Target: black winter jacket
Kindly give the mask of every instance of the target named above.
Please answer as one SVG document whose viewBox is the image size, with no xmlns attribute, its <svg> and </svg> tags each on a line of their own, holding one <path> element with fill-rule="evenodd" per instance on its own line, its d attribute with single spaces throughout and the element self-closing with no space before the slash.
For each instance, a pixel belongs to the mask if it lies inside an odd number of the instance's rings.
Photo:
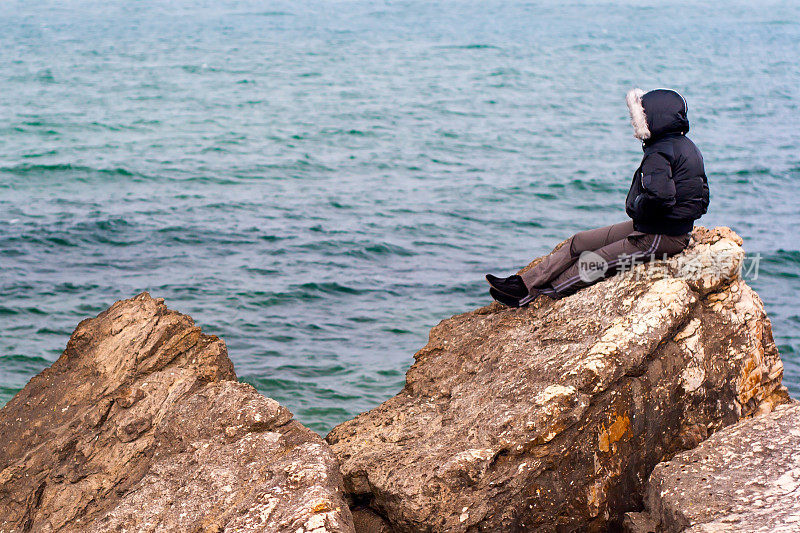
<svg viewBox="0 0 800 533">
<path fill-rule="evenodd" d="M 709 202 L 709 190 L 701 153 L 692 141 L 684 135 L 689 131 L 686 101 L 675 91 L 659 89 L 645 94 L 639 99 L 647 124 L 642 136 L 644 157 L 634 176 L 626 201 L 626 212 L 633 220 L 635 230 L 651 234 L 682 235 L 692 231 L 694 221 L 706 213 Z M 633 108 L 630 113 L 636 121 Z M 629 107 L 633 103 L 629 95 Z"/>
</svg>

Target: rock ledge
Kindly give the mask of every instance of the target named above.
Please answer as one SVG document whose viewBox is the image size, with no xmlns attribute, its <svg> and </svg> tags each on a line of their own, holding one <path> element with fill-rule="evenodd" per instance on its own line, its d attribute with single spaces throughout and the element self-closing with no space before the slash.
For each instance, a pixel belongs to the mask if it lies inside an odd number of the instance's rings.
<svg viewBox="0 0 800 533">
<path fill-rule="evenodd" d="M 231 531 L 353 532 L 351 516 L 342 494 L 338 463 L 322 438 L 292 419 L 291 412 L 249 385 L 238 383 L 222 339 L 202 334 L 191 318 L 168 309 L 163 302 L 143 293 L 129 300 L 119 301 L 97 317 L 80 322 L 60 359 L 37 376 L 0 411 L 0 533 L 23 531 L 69 532 L 150 531 L 224 532 Z"/>
</svg>

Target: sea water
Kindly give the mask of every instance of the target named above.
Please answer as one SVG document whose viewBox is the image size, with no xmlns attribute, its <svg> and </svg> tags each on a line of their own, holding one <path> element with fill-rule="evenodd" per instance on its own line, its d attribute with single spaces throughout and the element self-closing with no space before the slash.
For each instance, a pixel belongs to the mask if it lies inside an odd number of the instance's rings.
<svg viewBox="0 0 800 533">
<path fill-rule="evenodd" d="M 439 320 L 489 303 L 484 273 L 509 274 L 575 231 L 625 220 L 624 198 L 642 151 L 630 128 L 623 95 L 630 88 L 674 87 L 688 99 L 692 138 L 703 151 L 711 189 L 711 207 L 701 224 L 731 226 L 744 237 L 747 252 L 760 261 L 749 281 L 764 299 L 785 365 L 785 382 L 794 396 L 800 395 L 800 244 L 798 240 L 800 161 L 800 4 L 793 2 L 736 2 L 470 1 L 151 1 L 124 2 L 4 0 L 0 8 L 0 404 L 59 356 L 78 321 L 145 290 L 195 319 L 205 332 L 224 337 L 240 378 L 289 407 L 300 420 L 321 433 L 399 392 L 413 355 Z"/>
</svg>

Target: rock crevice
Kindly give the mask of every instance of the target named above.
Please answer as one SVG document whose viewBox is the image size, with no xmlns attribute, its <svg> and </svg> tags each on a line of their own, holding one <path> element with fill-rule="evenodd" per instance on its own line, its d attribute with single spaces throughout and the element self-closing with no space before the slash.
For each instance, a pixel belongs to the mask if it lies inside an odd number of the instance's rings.
<svg viewBox="0 0 800 533">
<path fill-rule="evenodd" d="M 741 422 L 717 432 L 695 449 L 678 454 L 669 461 L 656 466 L 645 489 L 647 509 L 644 513 L 629 513 L 625 520 L 625 530 L 631 533 L 728 532 L 794 532 L 800 530 L 800 456 L 795 452 L 800 446 L 800 403 L 779 405 L 773 412 Z"/>
</svg>

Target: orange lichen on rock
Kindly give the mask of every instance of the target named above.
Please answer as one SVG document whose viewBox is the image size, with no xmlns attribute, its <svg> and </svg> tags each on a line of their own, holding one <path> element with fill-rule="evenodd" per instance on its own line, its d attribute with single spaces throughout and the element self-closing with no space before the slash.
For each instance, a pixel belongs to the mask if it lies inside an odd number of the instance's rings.
<svg viewBox="0 0 800 533">
<path fill-rule="evenodd" d="M 600 450 L 601 451 L 606 453 L 612 450 L 613 445 L 624 437 L 626 437 L 630 428 L 630 417 L 626 414 L 621 415 L 616 415 L 612 424 L 600 432 L 598 445 Z"/>
</svg>

